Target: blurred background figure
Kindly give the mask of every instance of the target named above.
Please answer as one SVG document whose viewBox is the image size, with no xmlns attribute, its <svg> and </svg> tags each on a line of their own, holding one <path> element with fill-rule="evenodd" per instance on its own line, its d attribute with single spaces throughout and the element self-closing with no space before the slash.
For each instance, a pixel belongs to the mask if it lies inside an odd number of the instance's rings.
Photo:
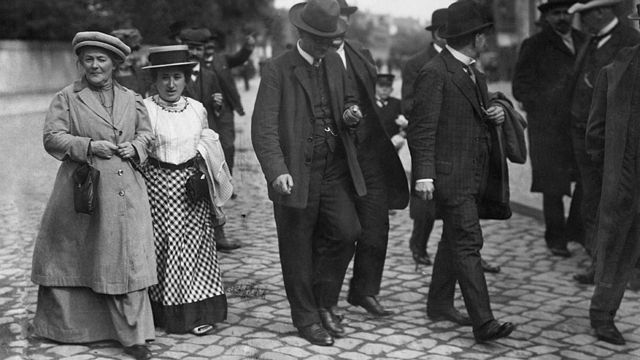
<svg viewBox="0 0 640 360">
<path fill-rule="evenodd" d="M 398 152 L 406 143 L 406 136 L 405 129 L 408 123 L 401 112 L 401 104 L 399 99 L 391 96 L 393 89 L 393 84 L 395 77 L 393 74 L 378 74 L 375 86 L 375 100 L 376 108 L 380 118 L 381 123 L 387 135 Z"/>
<path fill-rule="evenodd" d="M 146 71 L 142 71 L 142 67 L 147 64 L 146 57 L 140 51 L 143 39 L 138 29 L 131 28 L 125 29 L 118 29 L 111 32 L 112 35 L 118 38 L 131 49 L 131 54 L 127 56 L 124 62 L 119 65 L 115 73 L 115 78 L 121 85 L 134 91 L 143 97 L 145 97 L 152 82 Z"/>
<path fill-rule="evenodd" d="M 532 171 L 531 191 L 543 193 L 543 210 L 545 225 L 545 236 L 546 245 L 553 255 L 564 257 L 572 256 L 567 247 L 567 241 L 575 241 L 584 245 L 584 232 L 580 207 L 582 194 L 581 181 L 577 182 L 575 189 L 571 193 L 571 183 L 576 180 L 576 167 L 569 128 L 571 118 L 568 80 L 572 73 L 578 50 L 582 48 L 587 35 L 572 27 L 573 16 L 566 11 L 576 0 L 550 0 L 537 7 L 542 14 L 541 20 L 542 31 L 525 40 L 522 44 L 515 69 L 513 81 L 513 93 L 515 98 L 522 103 L 527 114 L 529 142 L 529 149 Z M 563 196 L 572 196 L 568 218 L 565 219 Z"/>
</svg>

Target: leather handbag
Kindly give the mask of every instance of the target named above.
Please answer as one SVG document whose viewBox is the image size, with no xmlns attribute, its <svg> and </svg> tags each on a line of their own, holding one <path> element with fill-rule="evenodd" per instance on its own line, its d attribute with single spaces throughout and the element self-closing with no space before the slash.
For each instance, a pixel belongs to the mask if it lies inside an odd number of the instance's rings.
<svg viewBox="0 0 640 360">
<path fill-rule="evenodd" d="M 98 203 L 98 184 L 100 176 L 100 171 L 94 167 L 89 163 L 84 163 L 77 167 L 73 174 L 74 188 L 74 208 L 77 213 L 92 214 L 96 208 Z"/>
<path fill-rule="evenodd" d="M 186 189 L 187 197 L 193 202 L 197 202 L 201 200 L 209 198 L 209 188 L 207 179 L 205 173 L 199 170 L 195 170 L 197 171 L 187 179 L 186 184 Z"/>
</svg>

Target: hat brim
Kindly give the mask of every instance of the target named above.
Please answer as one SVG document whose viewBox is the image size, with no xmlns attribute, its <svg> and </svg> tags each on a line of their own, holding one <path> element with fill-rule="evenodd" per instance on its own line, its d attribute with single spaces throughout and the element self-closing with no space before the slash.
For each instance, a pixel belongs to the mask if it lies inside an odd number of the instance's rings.
<svg viewBox="0 0 640 360">
<path fill-rule="evenodd" d="M 551 3 L 549 2 L 542 4 L 538 6 L 538 10 L 543 13 L 553 8 L 560 7 L 569 7 L 576 3 L 578 1 L 574 0 L 569 0 L 565 1 L 560 1 Z"/>
<path fill-rule="evenodd" d="M 455 34 L 448 33 L 446 25 L 441 28 L 438 35 L 444 39 L 447 39 L 454 38 L 470 34 L 480 32 L 485 29 L 489 28 L 493 26 L 493 23 L 489 22 L 490 23 L 485 23 L 479 26 L 474 27 L 458 33 L 453 33 Z"/>
<path fill-rule="evenodd" d="M 631 14 L 626 17 L 630 20 L 640 20 L 640 14 Z"/>
<path fill-rule="evenodd" d="M 576 3 L 571 6 L 568 10 L 569 14 L 579 13 L 585 11 L 601 7 L 614 6 L 618 5 L 623 0 L 595 0 L 585 3 Z"/>
<path fill-rule="evenodd" d="M 356 12 L 358 9 L 358 7 L 356 6 L 348 6 L 340 9 L 340 14 L 343 15 L 349 16 Z"/>
<path fill-rule="evenodd" d="M 304 31 L 320 37 L 327 38 L 334 38 L 344 34 L 347 29 L 347 23 L 342 19 L 338 18 L 337 26 L 335 31 L 331 32 L 324 32 L 314 28 L 310 26 L 304 22 L 301 16 L 302 11 L 307 3 L 298 3 L 291 8 L 289 12 L 289 19 L 292 24 L 297 28 Z"/>
<path fill-rule="evenodd" d="M 142 69 L 146 70 L 147 69 L 161 68 L 172 67 L 195 66 L 199 62 L 194 62 L 193 61 L 189 62 L 171 63 L 168 64 L 150 65 L 142 67 Z"/>
<path fill-rule="evenodd" d="M 445 26 L 445 24 L 432 24 L 430 25 L 425 27 L 425 30 L 430 31 L 435 31 Z"/>
</svg>

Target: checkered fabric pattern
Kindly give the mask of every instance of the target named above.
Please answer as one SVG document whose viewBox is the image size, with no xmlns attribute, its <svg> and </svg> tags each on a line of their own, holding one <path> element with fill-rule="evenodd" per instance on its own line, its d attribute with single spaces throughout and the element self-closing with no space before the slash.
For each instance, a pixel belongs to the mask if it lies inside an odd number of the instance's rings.
<svg viewBox="0 0 640 360">
<path fill-rule="evenodd" d="M 211 209 L 208 201 L 193 202 L 188 199 L 185 186 L 187 178 L 195 173 L 195 168 L 176 170 L 155 167 L 147 164 L 144 170 L 148 178 L 147 183 L 154 230 L 157 262 L 158 284 L 150 287 L 149 294 L 151 299 L 164 305 L 176 305 L 196 302 L 219 295 L 224 294 L 220 270 L 218 263 L 211 216 Z"/>
</svg>

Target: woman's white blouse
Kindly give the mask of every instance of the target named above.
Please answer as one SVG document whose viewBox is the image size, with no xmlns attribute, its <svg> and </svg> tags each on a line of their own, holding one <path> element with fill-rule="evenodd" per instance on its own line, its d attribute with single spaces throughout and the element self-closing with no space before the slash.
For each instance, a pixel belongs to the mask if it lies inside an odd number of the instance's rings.
<svg viewBox="0 0 640 360">
<path fill-rule="evenodd" d="M 194 99 L 183 97 L 175 103 L 166 103 L 156 95 L 143 100 L 148 112 L 155 138 L 150 147 L 149 153 L 151 157 L 164 162 L 178 165 L 187 161 L 196 156 L 197 148 L 202 129 L 208 128 L 206 110 L 202 104 Z"/>
</svg>

